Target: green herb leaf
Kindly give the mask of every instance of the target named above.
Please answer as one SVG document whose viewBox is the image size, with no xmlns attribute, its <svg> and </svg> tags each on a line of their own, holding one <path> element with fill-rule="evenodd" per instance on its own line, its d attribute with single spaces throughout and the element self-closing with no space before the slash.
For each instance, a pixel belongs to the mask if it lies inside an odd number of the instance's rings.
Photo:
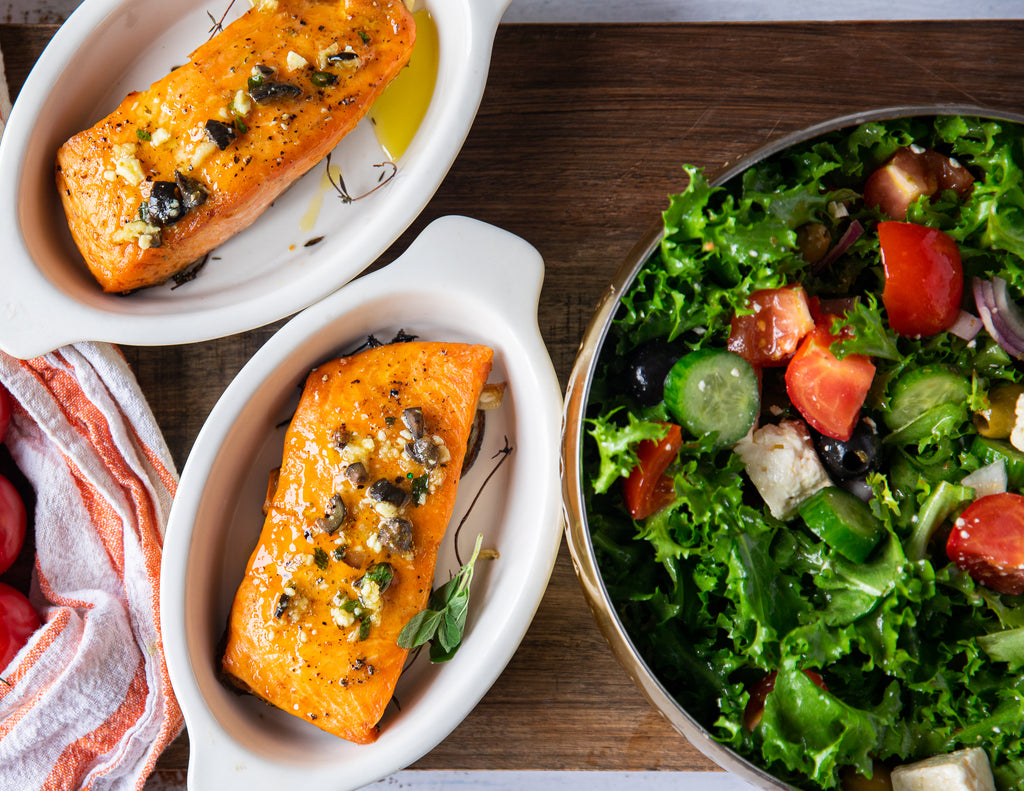
<svg viewBox="0 0 1024 791">
<path fill-rule="evenodd" d="M 315 87 L 327 87 L 334 84 L 337 80 L 337 75 L 326 71 L 315 71 L 310 75 L 310 80 Z"/>
<path fill-rule="evenodd" d="M 389 563 L 378 563 L 370 567 L 364 575 L 362 579 L 365 581 L 370 581 L 376 583 L 381 591 L 385 590 L 390 584 L 394 575 L 393 569 Z"/>
<path fill-rule="evenodd" d="M 429 474 L 426 473 L 413 479 L 411 493 L 414 505 L 418 506 L 424 504 L 429 490 Z"/>
<path fill-rule="evenodd" d="M 588 431 L 597 444 L 600 454 L 600 470 L 593 484 L 595 492 L 600 493 L 606 492 L 617 479 L 628 476 L 638 462 L 636 450 L 642 440 L 661 440 L 668 431 L 662 423 L 642 420 L 631 413 L 628 414 L 628 425 L 622 426 L 613 417 L 617 409 L 604 416 L 590 421 L 592 428 Z"/>
<path fill-rule="evenodd" d="M 359 30 L 358 34 L 361 40 L 365 43 L 369 43 L 371 39 L 369 35 L 365 31 Z"/>
<path fill-rule="evenodd" d="M 832 344 L 831 350 L 840 360 L 848 354 L 857 353 L 889 360 L 900 360 L 902 356 L 897 346 L 896 336 L 886 325 L 882 318 L 875 295 L 869 292 L 864 301 L 858 301 L 843 317 L 834 319 L 831 329 L 832 334 L 838 334 L 845 329 L 852 331 L 852 337 L 845 337 Z"/>
<path fill-rule="evenodd" d="M 325 550 L 319 547 L 316 547 L 313 554 L 314 562 L 320 570 L 325 570 L 329 564 L 329 557 Z"/>
<path fill-rule="evenodd" d="M 136 129 L 136 135 L 139 140 L 146 141 L 151 141 L 152 137 L 150 132 L 142 129 Z"/>
<path fill-rule="evenodd" d="M 471 557 L 458 573 L 442 586 L 432 592 L 428 601 L 428 608 L 413 616 L 401 631 L 397 641 L 399 647 L 410 649 L 430 642 L 430 660 L 435 663 L 447 661 L 453 657 L 461 644 L 467 617 L 471 585 L 475 562 L 479 554 L 483 536 L 479 534 Z"/>
<path fill-rule="evenodd" d="M 400 633 L 397 643 L 402 648 L 413 648 L 428 642 L 435 635 L 443 613 L 429 609 L 425 609 L 411 618 Z"/>
</svg>

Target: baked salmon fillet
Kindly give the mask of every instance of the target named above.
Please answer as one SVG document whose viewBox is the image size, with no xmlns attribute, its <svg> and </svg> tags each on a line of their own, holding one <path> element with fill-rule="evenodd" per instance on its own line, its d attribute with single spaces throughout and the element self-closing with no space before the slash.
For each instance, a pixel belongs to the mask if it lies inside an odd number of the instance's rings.
<svg viewBox="0 0 1024 791">
<path fill-rule="evenodd" d="M 321 365 L 309 374 L 299 404 L 285 436 L 282 464 L 268 491 L 265 522 L 231 609 L 222 668 L 229 681 L 275 706 L 354 743 L 368 743 L 377 739 L 379 722 L 391 698 L 408 653 L 396 643 L 406 622 L 426 607 L 432 586 L 438 549 L 453 511 L 459 478 L 478 401 L 491 368 L 492 350 L 485 346 L 450 343 L 407 342 L 386 345 Z"/>
<path fill-rule="evenodd" d="M 164 282 L 255 221 L 262 211 L 298 178 L 328 154 L 365 114 L 375 99 L 407 63 L 416 38 L 413 17 L 402 0 L 262 0 L 191 54 L 190 60 L 142 92 L 131 92 L 111 115 L 65 142 L 56 155 L 56 180 L 71 233 L 90 270 L 106 292 L 125 292 Z"/>
</svg>

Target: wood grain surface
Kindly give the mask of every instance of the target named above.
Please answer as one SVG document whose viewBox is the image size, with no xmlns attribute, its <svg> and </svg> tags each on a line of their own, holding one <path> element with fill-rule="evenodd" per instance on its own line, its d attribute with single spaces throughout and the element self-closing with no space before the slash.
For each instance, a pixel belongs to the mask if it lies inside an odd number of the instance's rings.
<svg viewBox="0 0 1024 791">
<path fill-rule="evenodd" d="M 541 330 L 564 388 L 586 323 L 615 268 L 683 183 L 681 163 L 695 163 L 713 174 L 733 159 L 788 132 L 847 113 L 903 104 L 970 103 L 997 110 L 1020 111 L 1024 71 L 1024 21 L 998 22 L 597 25 L 505 25 L 498 30 L 487 89 L 474 126 L 455 165 L 426 211 L 375 266 L 392 261 L 430 220 L 449 213 L 465 214 L 501 226 L 537 246 L 548 266 L 539 312 Z M 425 769 L 503 769 L 710 770 L 715 766 L 669 727 L 647 703 L 612 656 L 591 617 L 563 545 L 546 597 L 518 652 L 490 691 L 456 732 L 414 766 Z M 280 324 L 222 340 L 172 348 L 124 348 L 179 465 L 183 465 L 204 418 L 235 373 Z M 17 90 L 54 28 L 0 25 L 0 40 L 13 90 Z M 158 773 L 178 776 L 188 762 L 187 736 L 182 735 L 160 759 Z"/>
</svg>

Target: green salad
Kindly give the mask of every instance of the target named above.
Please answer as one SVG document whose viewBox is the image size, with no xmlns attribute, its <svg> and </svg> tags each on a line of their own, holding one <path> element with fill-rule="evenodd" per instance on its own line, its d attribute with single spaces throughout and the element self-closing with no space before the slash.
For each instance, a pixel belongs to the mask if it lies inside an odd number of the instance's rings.
<svg viewBox="0 0 1024 791">
<path fill-rule="evenodd" d="M 998 789 L 1024 789 L 1024 452 L 1024 399 L 1024 362 L 1024 266 L 1024 128 L 1008 121 L 942 115 L 869 122 L 798 143 L 754 165 L 722 186 L 711 187 L 700 169 L 684 166 L 689 186 L 665 210 L 663 238 L 622 299 L 591 382 L 582 465 L 589 527 L 606 588 L 637 649 L 670 693 L 719 741 L 789 784 L 806 789 L 856 788 L 857 779 L 971 746 L 985 750 Z"/>
</svg>

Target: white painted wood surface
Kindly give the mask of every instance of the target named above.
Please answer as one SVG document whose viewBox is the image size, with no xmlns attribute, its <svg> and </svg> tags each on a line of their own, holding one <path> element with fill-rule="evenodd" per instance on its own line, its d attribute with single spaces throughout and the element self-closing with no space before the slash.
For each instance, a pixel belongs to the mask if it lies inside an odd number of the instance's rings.
<svg viewBox="0 0 1024 791">
<path fill-rule="evenodd" d="M 1024 17 L 1024 0 L 920 0 L 914 3 L 894 3 L 890 0 L 745 0 L 513 0 L 503 21 L 516 23 L 702 21 L 745 21 L 893 19 L 999 19 Z M 0 21 L 18 23 L 58 23 L 64 21 L 78 5 L 81 0 L 0 0 Z"/>
</svg>

